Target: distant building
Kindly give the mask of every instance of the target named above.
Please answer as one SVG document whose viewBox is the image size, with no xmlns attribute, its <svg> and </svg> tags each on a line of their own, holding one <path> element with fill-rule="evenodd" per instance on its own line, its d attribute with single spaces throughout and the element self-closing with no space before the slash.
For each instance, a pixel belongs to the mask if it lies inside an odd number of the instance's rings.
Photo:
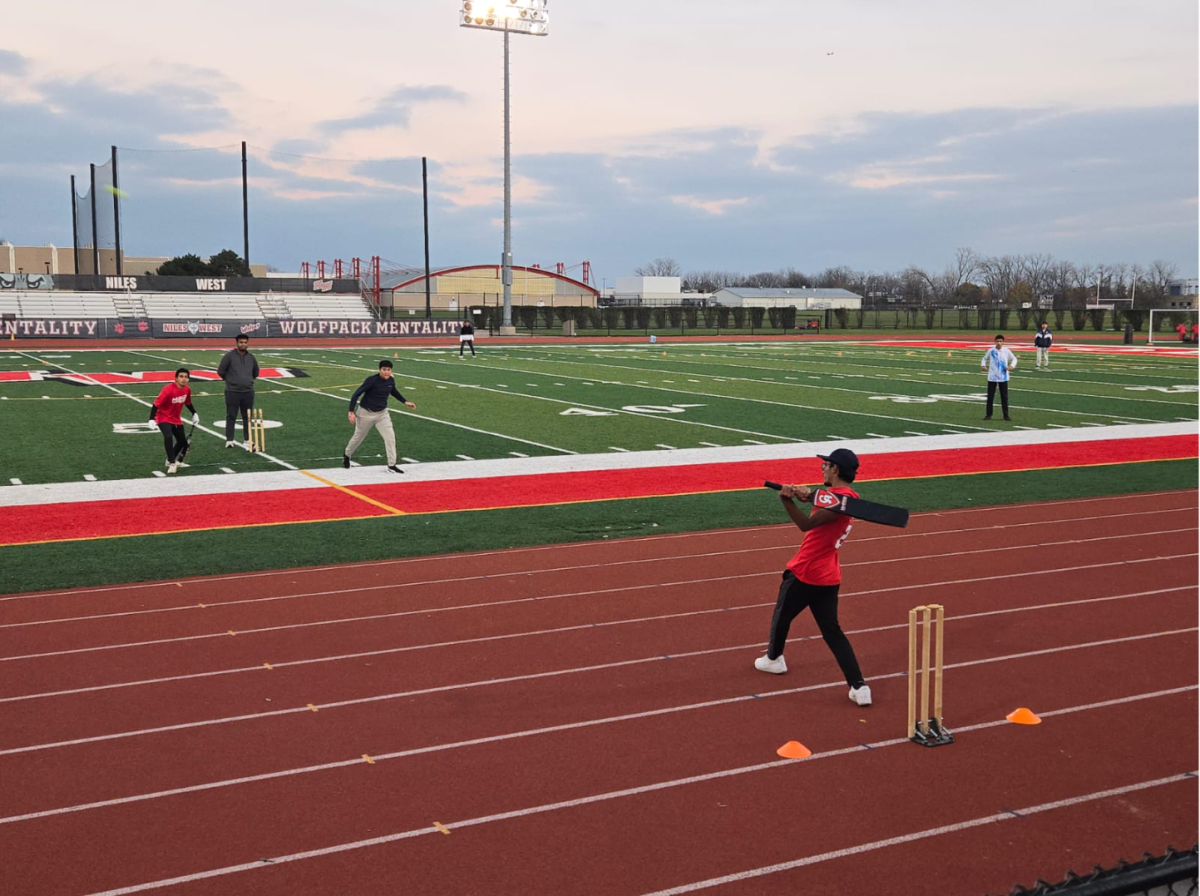
<svg viewBox="0 0 1200 896">
<path fill-rule="evenodd" d="M 1200 294 L 1200 281 L 1196 278 L 1191 278 L 1172 281 L 1168 284 L 1165 305 L 1170 308 L 1193 309 L 1197 307 L 1198 292 Z"/>
<path fill-rule="evenodd" d="M 459 310 L 471 307 L 502 305 L 503 287 L 499 264 L 445 267 L 430 269 L 429 284 L 431 310 Z M 599 291 L 592 286 L 554 272 L 538 268 L 514 266 L 511 293 L 513 306 L 556 307 L 596 307 Z M 381 305 L 401 311 L 425 311 L 426 276 L 423 269 L 407 268 L 388 272 L 381 277 Z"/>
<path fill-rule="evenodd" d="M 59 247 L 53 244 L 38 247 L 18 246 L 3 240 L 0 244 L 0 273 L 55 274 L 93 274 L 93 253 L 91 247 L 81 247 L 79 253 L 79 265 L 76 271 L 74 247 Z M 154 274 L 159 266 L 170 259 L 163 257 L 137 257 L 128 255 L 122 250 L 122 276 L 137 276 Z M 117 270 L 115 249 L 98 249 L 100 274 L 106 275 L 115 274 Z M 251 265 L 251 274 L 255 277 L 266 277 L 266 265 Z"/>
<path fill-rule="evenodd" d="M 614 303 L 620 305 L 665 304 L 679 305 L 681 294 L 681 278 L 670 276 L 617 277 L 613 293 Z"/>
<path fill-rule="evenodd" d="M 858 309 L 862 307 L 862 296 L 841 288 L 765 288 L 727 287 L 716 291 L 712 296 L 713 302 L 723 306 L 772 308 L 777 307 L 793 307 L 799 310 L 846 309 Z"/>
</svg>

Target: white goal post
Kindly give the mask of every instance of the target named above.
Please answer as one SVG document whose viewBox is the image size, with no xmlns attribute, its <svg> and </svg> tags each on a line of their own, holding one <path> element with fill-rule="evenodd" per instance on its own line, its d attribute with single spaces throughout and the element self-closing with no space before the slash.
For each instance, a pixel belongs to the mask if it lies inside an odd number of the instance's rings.
<svg viewBox="0 0 1200 896">
<path fill-rule="evenodd" d="M 1163 342 L 1181 341 L 1175 329 L 1181 322 L 1189 328 L 1189 341 L 1193 340 L 1192 328 L 1198 321 L 1198 313 L 1197 309 L 1179 308 L 1172 309 L 1153 309 L 1149 311 L 1148 332 L 1148 344 L 1153 345 L 1160 328 L 1164 325 L 1164 320 L 1173 321 L 1172 315 L 1179 318 L 1160 334 Z"/>
</svg>

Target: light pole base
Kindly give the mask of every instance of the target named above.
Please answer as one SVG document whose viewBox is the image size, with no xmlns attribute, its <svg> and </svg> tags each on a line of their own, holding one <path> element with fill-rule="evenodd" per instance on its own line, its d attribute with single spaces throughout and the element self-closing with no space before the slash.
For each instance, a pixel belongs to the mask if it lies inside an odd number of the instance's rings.
<svg viewBox="0 0 1200 896">
<path fill-rule="evenodd" d="M 517 328 L 514 326 L 501 326 L 499 329 L 499 336 L 517 336 Z"/>
</svg>

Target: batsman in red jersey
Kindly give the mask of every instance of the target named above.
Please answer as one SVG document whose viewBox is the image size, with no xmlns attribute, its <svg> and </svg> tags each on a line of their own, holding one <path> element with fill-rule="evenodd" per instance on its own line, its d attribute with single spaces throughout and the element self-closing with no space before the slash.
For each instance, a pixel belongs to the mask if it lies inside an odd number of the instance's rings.
<svg viewBox="0 0 1200 896">
<path fill-rule="evenodd" d="M 165 385 L 151 406 L 150 421 L 156 423 L 163 436 L 167 462 L 167 474 L 174 474 L 188 451 L 188 444 L 181 418 L 181 408 L 185 406 L 192 414 L 193 426 L 200 421 L 192 402 L 192 394 L 189 386 L 190 372 L 187 368 L 178 368 L 175 373 L 174 382 Z"/>
<path fill-rule="evenodd" d="M 833 653 L 850 688 L 849 699 L 860 706 L 871 705 L 871 692 L 864 680 L 854 652 L 838 621 L 838 596 L 841 580 L 838 552 L 850 532 L 854 519 L 825 509 L 815 509 L 808 515 L 792 500 L 811 501 L 813 488 L 784 484 L 780 492 L 784 508 L 794 523 L 804 534 L 800 547 L 785 569 L 770 627 L 769 645 L 766 654 L 755 661 L 755 669 L 779 675 L 788 670 L 782 654 L 791 623 L 804 608 L 809 608 L 827 645 Z M 858 474 L 859 460 L 851 450 L 839 448 L 827 456 L 819 455 L 825 488 L 835 494 L 859 497 L 850 486 Z"/>
</svg>

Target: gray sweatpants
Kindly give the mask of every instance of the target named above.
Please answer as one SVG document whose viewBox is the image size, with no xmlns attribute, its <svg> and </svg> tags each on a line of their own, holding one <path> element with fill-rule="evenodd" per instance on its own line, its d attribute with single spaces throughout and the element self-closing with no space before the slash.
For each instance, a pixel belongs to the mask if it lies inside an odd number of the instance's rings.
<svg viewBox="0 0 1200 896">
<path fill-rule="evenodd" d="M 1049 365 L 1049 348 L 1036 347 L 1036 366 L 1040 368 L 1044 367 L 1048 369 Z"/>
<path fill-rule="evenodd" d="M 346 456 L 352 456 L 363 441 L 372 428 L 377 428 L 384 441 L 387 461 L 388 466 L 396 466 L 397 458 L 393 426 L 388 409 L 373 411 L 360 407 L 356 412 L 355 431 L 345 450 Z"/>
</svg>

